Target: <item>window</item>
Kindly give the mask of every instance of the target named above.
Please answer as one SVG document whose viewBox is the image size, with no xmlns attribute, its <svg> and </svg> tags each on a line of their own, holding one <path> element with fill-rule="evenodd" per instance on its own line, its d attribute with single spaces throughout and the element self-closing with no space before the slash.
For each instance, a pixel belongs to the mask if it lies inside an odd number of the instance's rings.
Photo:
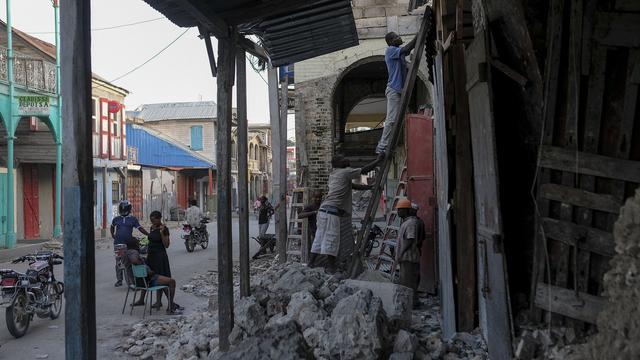
<svg viewBox="0 0 640 360">
<path fill-rule="evenodd" d="M 113 123 L 112 130 L 112 135 L 116 137 L 118 137 L 120 136 L 119 129 L 119 113 L 113 113 L 109 115 L 112 119 L 112 125 Z"/>
<path fill-rule="evenodd" d="M 112 203 L 116 204 L 117 203 L 120 201 L 120 185 L 118 181 L 112 181 Z"/>
<path fill-rule="evenodd" d="M 99 108 L 98 106 L 99 102 L 97 98 L 92 98 L 92 128 L 94 133 L 98 133 L 100 129 L 99 116 Z"/>
<path fill-rule="evenodd" d="M 202 126 L 192 126 L 191 129 L 191 149 L 195 151 L 199 151 L 203 150 Z"/>
</svg>

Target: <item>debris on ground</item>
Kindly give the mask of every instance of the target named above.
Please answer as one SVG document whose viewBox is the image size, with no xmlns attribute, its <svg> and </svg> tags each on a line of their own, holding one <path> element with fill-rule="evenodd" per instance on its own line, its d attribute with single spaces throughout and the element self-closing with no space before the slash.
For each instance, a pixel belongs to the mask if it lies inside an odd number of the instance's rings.
<svg viewBox="0 0 640 360">
<path fill-rule="evenodd" d="M 271 257 L 252 264 L 252 277 L 251 296 L 244 298 L 236 297 L 234 312 L 235 325 L 230 336 L 231 350 L 225 353 L 218 352 L 218 330 L 217 313 L 213 311 L 163 320 L 151 320 L 137 324 L 117 351 L 141 359 L 341 359 L 467 359 L 480 360 L 487 359 L 487 350 L 478 331 L 472 334 L 458 334 L 448 342 L 442 339 L 439 320 L 439 307 L 437 298 L 421 298 L 412 312 L 413 298 L 409 290 L 393 283 L 377 283 L 343 279 L 339 276 L 326 274 L 321 268 L 310 268 L 299 263 L 277 264 Z M 216 302 L 217 275 L 214 271 L 193 278 L 186 288 L 201 296 L 214 296 Z"/>
</svg>

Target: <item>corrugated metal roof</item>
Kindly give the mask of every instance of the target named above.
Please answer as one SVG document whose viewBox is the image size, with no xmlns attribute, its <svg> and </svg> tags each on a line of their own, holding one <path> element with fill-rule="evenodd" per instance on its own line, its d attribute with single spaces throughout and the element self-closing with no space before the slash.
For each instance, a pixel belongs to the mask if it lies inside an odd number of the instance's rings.
<svg viewBox="0 0 640 360">
<path fill-rule="evenodd" d="M 144 0 L 178 26 L 189 27 L 204 25 L 180 4 L 186 3 L 185 7 L 194 9 L 208 19 L 211 24 L 219 24 L 221 19 L 231 25 L 236 25 L 241 34 L 259 36 L 273 66 L 279 66 L 300 61 L 358 45 L 358 38 L 350 0 L 283 1 L 279 0 L 239 1 L 217 0 Z"/>
<path fill-rule="evenodd" d="M 147 122 L 166 120 L 172 120 L 213 119 L 217 118 L 217 107 L 215 102 L 211 101 L 204 101 L 202 102 L 182 102 L 170 103 L 148 104 L 141 105 L 134 111 L 127 114 Z"/>
<path fill-rule="evenodd" d="M 127 143 L 129 147 L 133 147 L 137 149 L 137 160 L 136 165 L 150 166 L 154 167 L 193 168 L 216 168 L 216 164 L 205 157 L 174 141 L 156 131 L 137 125 L 131 124 L 127 124 Z"/>
</svg>

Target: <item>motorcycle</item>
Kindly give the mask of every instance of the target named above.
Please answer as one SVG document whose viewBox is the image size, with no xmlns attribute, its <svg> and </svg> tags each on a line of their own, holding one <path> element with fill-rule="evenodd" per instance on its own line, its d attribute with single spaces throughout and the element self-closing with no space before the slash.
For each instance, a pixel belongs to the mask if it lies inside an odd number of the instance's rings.
<svg viewBox="0 0 640 360">
<path fill-rule="evenodd" d="M 183 224 L 183 233 L 182 238 L 184 239 L 186 250 L 189 252 L 194 252 L 196 245 L 200 245 L 204 249 L 208 248 L 209 238 L 209 234 L 207 229 L 206 224 L 209 223 L 209 218 L 206 217 L 201 219 L 199 226 L 194 229 L 192 229 L 191 225 L 187 223 Z"/>
<path fill-rule="evenodd" d="M 25 335 L 34 316 L 53 319 L 58 318 L 61 312 L 64 287 L 63 282 L 56 280 L 54 274 L 54 265 L 61 265 L 63 257 L 50 251 L 42 251 L 35 254 L 26 255 L 11 261 L 15 264 L 26 261 L 29 263 L 27 270 L 24 274 L 11 269 L 0 269 L 0 286 L 1 296 L 0 305 L 6 306 L 6 326 L 13 337 L 19 338 Z"/>
</svg>

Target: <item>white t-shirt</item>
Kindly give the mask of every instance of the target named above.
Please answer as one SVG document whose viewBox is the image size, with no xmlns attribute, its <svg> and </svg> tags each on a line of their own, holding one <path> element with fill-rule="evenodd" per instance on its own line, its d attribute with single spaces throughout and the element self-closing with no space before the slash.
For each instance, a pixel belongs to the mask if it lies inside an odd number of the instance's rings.
<svg viewBox="0 0 640 360">
<path fill-rule="evenodd" d="M 344 211 L 348 214 L 352 214 L 352 180 L 360 178 L 361 174 L 361 168 L 352 168 L 348 167 L 346 168 L 337 168 L 333 170 L 329 176 L 328 183 L 328 193 L 322 205 L 333 206 Z"/>
<path fill-rule="evenodd" d="M 198 227 L 200 223 L 200 221 L 202 217 L 202 213 L 198 206 L 190 206 L 186 211 L 186 220 L 189 225 L 193 228 Z"/>
</svg>

